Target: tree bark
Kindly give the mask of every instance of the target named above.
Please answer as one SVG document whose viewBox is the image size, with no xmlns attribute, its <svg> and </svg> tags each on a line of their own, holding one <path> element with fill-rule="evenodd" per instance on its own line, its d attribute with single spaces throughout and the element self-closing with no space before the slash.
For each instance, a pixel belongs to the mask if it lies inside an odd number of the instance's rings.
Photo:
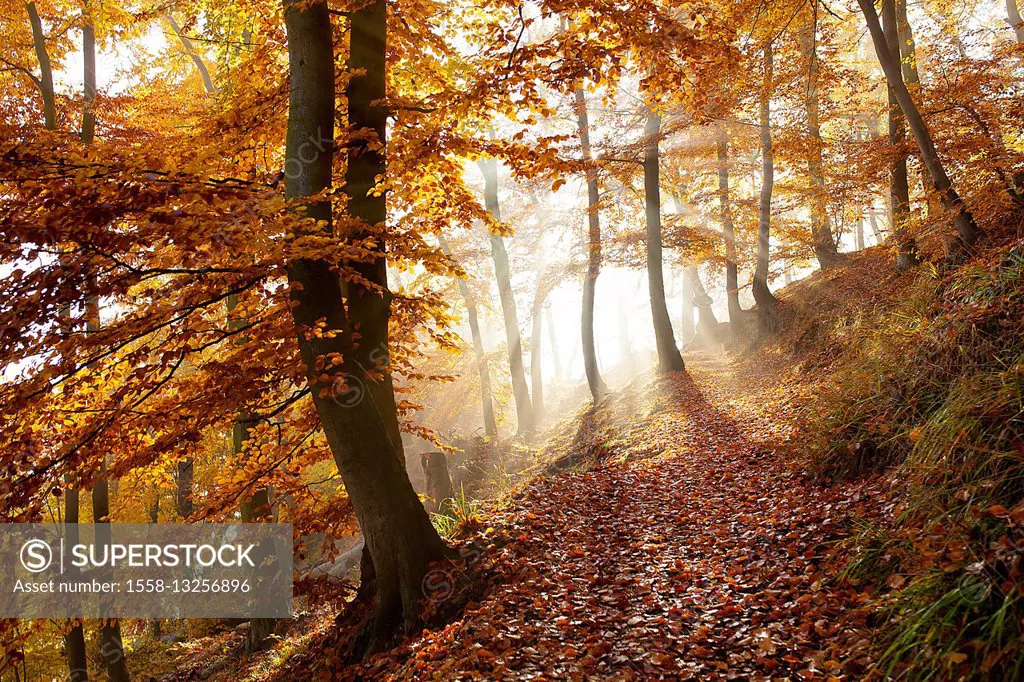
<svg viewBox="0 0 1024 682">
<path fill-rule="evenodd" d="M 708 294 L 701 280 L 698 266 L 690 266 L 689 270 L 691 286 L 690 295 L 694 305 L 697 309 L 697 331 L 708 343 L 717 341 L 718 320 L 712 307 L 713 301 Z"/>
<path fill-rule="evenodd" d="M 522 346 L 518 315 L 511 279 L 509 260 L 502 236 L 497 234 L 490 234 L 490 244 L 506 334 L 511 379 L 517 415 L 517 431 L 522 434 L 531 434 L 535 429 L 535 417 L 525 373 L 522 355 Z M 480 165 L 485 181 L 485 206 L 495 219 L 500 221 L 501 217 L 497 184 L 497 162 L 493 159 L 480 160 Z"/>
<path fill-rule="evenodd" d="M 896 0 L 896 13 L 897 35 L 900 48 L 901 69 L 905 83 L 919 87 L 921 83 L 920 73 L 917 62 L 916 45 L 912 28 L 907 15 L 907 0 Z M 937 216 L 941 209 L 940 197 L 933 191 L 929 191 L 930 184 L 930 178 L 928 170 L 922 162 L 919 170 L 922 189 L 925 199 L 928 218 Z"/>
<path fill-rule="evenodd" d="M 1024 43 L 1024 21 L 1019 12 L 1016 0 L 1006 0 L 1007 18 L 1007 22 L 1015 32 L 1015 37 L 1018 44 Z"/>
<path fill-rule="evenodd" d="M 659 370 L 663 372 L 684 371 L 685 367 L 680 351 L 676 345 L 666 302 L 663 271 L 662 250 L 659 142 L 661 121 L 661 116 L 652 110 L 648 113 L 644 133 L 644 175 L 647 267 L 649 292 L 659 363 Z"/>
<path fill-rule="evenodd" d="M 530 350 L 532 402 L 535 420 L 539 422 L 543 419 L 544 409 L 542 364 L 543 352 L 543 306 L 548 290 L 545 280 L 546 268 L 538 275 L 531 313 L 531 346 Z"/>
<path fill-rule="evenodd" d="M 691 343 L 695 340 L 697 334 L 697 330 L 695 318 L 696 307 L 692 295 L 692 290 L 694 286 L 690 269 L 686 267 L 682 274 L 682 313 L 679 333 L 680 337 L 680 342 L 683 347 Z"/>
<path fill-rule="evenodd" d="M 776 325 L 775 314 L 776 299 L 768 287 L 771 208 L 774 174 L 772 139 L 770 125 L 770 98 L 773 85 L 773 46 L 770 42 L 764 49 L 764 81 L 760 98 L 760 133 L 762 149 L 762 185 L 760 195 L 757 261 L 752 283 L 752 292 L 758 307 L 759 323 L 759 333 L 763 334 L 774 331 Z"/>
<path fill-rule="evenodd" d="M 862 212 L 857 218 L 855 237 L 856 241 L 856 250 L 861 251 L 865 248 L 864 217 Z"/>
<path fill-rule="evenodd" d="M 921 159 L 928 169 L 935 189 L 939 194 L 943 205 L 952 217 L 954 227 L 961 242 L 966 245 L 974 244 L 983 234 L 969 211 L 955 190 L 936 151 L 927 126 L 904 83 L 897 57 L 899 48 L 894 52 L 888 44 L 872 0 L 858 0 L 865 17 L 881 67 L 919 147 Z M 884 7 L 892 7 L 894 0 L 884 0 Z M 889 14 L 894 14 L 894 10 L 888 9 Z"/>
<path fill-rule="evenodd" d="M 823 269 L 833 266 L 839 261 L 838 253 L 828 220 L 825 183 L 823 173 L 822 151 L 823 143 L 820 132 L 818 79 L 819 67 L 816 51 L 817 7 L 815 3 L 813 13 L 813 20 L 807 31 L 801 36 L 803 51 L 808 61 L 808 79 L 804 102 L 807 118 L 807 129 L 811 145 L 809 168 L 812 194 L 811 201 L 811 227 L 814 251 L 820 266 Z"/>
<path fill-rule="evenodd" d="M 730 328 L 730 332 L 735 339 L 744 333 L 743 313 L 739 300 L 738 270 L 733 215 L 732 217 L 730 194 L 729 163 L 728 132 L 724 122 L 718 122 L 718 170 L 719 184 L 718 188 L 722 229 L 725 240 L 726 262 L 725 275 L 727 300 Z"/>
<path fill-rule="evenodd" d="M 83 622 L 77 618 L 65 636 L 65 647 L 69 672 L 68 682 L 88 682 L 88 666 Z M 78 490 L 74 489 L 69 486 L 65 494 L 65 541 L 68 547 L 72 547 L 79 543 L 80 536 L 78 525 L 80 521 L 80 496 Z M 72 576 L 77 575 L 78 569 L 69 565 L 68 571 Z"/>
<path fill-rule="evenodd" d="M 888 137 L 890 149 L 896 156 L 890 167 L 890 219 L 893 237 L 898 241 L 897 268 L 901 270 L 914 266 L 919 262 L 916 242 L 907 232 L 907 222 L 910 216 L 909 185 L 907 170 L 907 156 L 901 149 L 904 143 L 905 131 L 905 120 L 898 103 L 892 83 L 887 86 L 888 106 Z M 899 64 L 901 53 L 898 34 L 896 0 L 882 0 L 884 51 L 888 58 Z"/>
<path fill-rule="evenodd" d="M 584 364 L 585 372 L 592 397 L 596 402 L 603 395 L 607 393 L 608 389 L 600 375 L 595 347 L 594 332 L 594 312 L 596 292 L 596 284 L 600 271 L 602 256 L 602 250 L 599 208 L 599 189 L 596 170 L 588 164 L 586 172 L 588 196 L 588 244 L 587 249 L 588 259 L 587 270 L 583 286 L 583 304 L 581 321 Z M 590 141 L 589 123 L 586 98 L 582 85 L 575 90 L 575 103 L 583 160 L 589 164 L 593 159 Z"/>
<path fill-rule="evenodd" d="M 557 331 L 554 324 L 553 316 L 551 306 L 549 305 L 545 307 L 545 314 L 548 332 L 548 338 L 550 346 L 550 354 L 554 363 L 554 371 L 555 377 L 560 379 L 564 376 L 557 339 Z"/>
<path fill-rule="evenodd" d="M 56 104 L 51 63 L 46 46 L 46 40 L 41 20 L 34 2 L 26 2 L 26 8 L 30 21 L 33 37 L 33 43 L 40 69 L 40 77 L 37 82 L 43 102 L 44 126 L 47 130 L 55 131 L 57 127 L 56 116 Z"/>
<path fill-rule="evenodd" d="M 493 437 L 497 436 L 497 428 L 493 405 L 489 371 L 480 328 L 477 307 L 467 282 L 462 278 L 457 278 L 458 286 L 467 308 L 467 314 L 474 350 L 474 355 L 478 369 L 481 391 L 481 401 L 485 432 L 487 436 Z M 438 235 L 439 243 L 442 251 L 447 257 L 452 258 L 451 250 L 443 236 Z"/>
<path fill-rule="evenodd" d="M 179 40 L 187 53 L 192 60 L 200 74 L 207 94 L 215 94 L 217 89 L 213 82 L 208 69 L 203 59 L 195 49 L 190 39 L 182 32 L 181 28 L 169 11 L 166 15 L 167 21 L 175 35 Z"/>
<path fill-rule="evenodd" d="M 383 648 L 399 628 L 410 629 L 418 623 L 422 581 L 431 562 L 446 557 L 447 551 L 413 489 L 404 466 L 400 440 L 393 438 L 388 423 L 397 421 L 393 401 L 379 403 L 371 390 L 354 402 L 337 400 L 338 387 L 367 376 L 359 361 L 367 352 L 357 353 L 349 324 L 360 323 L 360 333 L 377 334 L 387 326 L 388 308 L 382 296 L 351 286 L 349 293 L 351 320 L 345 308 L 341 282 L 332 263 L 319 258 L 298 258 L 288 264 L 294 320 L 300 331 L 298 342 L 324 432 L 353 505 L 373 566 L 374 581 L 364 586 L 363 593 L 376 595 L 373 622 L 353 654 L 362 655 Z M 328 3 L 284 0 L 289 57 L 290 91 L 286 154 L 285 192 L 289 200 L 302 200 L 330 188 L 334 142 L 334 55 Z M 384 0 L 377 0 L 351 13 L 349 69 L 365 69 L 365 74 L 351 78 L 348 92 L 349 126 L 374 130 L 383 146 L 386 111 L 383 107 L 386 45 L 386 13 Z M 352 217 L 376 224 L 384 221 L 384 197 L 367 197 L 377 174 L 385 171 L 383 148 L 373 151 L 357 143 L 350 146 L 346 185 Z M 324 237 L 333 238 L 331 201 L 320 199 L 297 209 L 316 224 L 305 229 Z M 319 322 L 328 334 L 313 334 Z M 340 366 L 330 361 L 340 357 Z"/>
</svg>

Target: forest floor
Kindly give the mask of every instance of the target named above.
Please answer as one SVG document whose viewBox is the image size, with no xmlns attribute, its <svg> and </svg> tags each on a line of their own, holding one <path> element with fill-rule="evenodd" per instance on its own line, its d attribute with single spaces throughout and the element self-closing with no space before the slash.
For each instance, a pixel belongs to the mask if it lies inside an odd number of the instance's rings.
<svg viewBox="0 0 1024 682">
<path fill-rule="evenodd" d="M 834 579 L 841 563 L 829 559 L 860 520 L 878 513 L 885 497 L 879 477 L 827 487 L 810 480 L 797 464 L 789 437 L 800 408 L 792 398 L 795 393 L 770 366 L 717 355 L 689 353 L 689 375 L 640 378 L 587 415 L 568 441 L 599 456 L 578 469 L 534 480 L 470 527 L 473 542 L 488 546 L 474 573 L 485 578 L 456 618 L 358 666 L 342 666 L 329 618 L 295 656 L 268 653 L 256 657 L 242 676 L 235 668 L 224 679 L 402 679 L 860 679 L 872 664 L 866 604 L 873 596 Z M 443 575 L 429 591 L 438 601 L 452 598 L 450 576 Z"/>
<path fill-rule="evenodd" d="M 881 497 L 878 480 L 825 488 L 810 481 L 788 461 L 789 410 L 766 396 L 785 393 L 736 379 L 734 365 L 718 357 L 689 357 L 690 374 L 637 383 L 609 400 L 584 427 L 595 431 L 576 442 L 600 447 L 604 461 L 593 467 L 535 481 L 486 522 L 493 526 L 484 537 L 506 542 L 489 570 L 491 587 L 454 622 L 442 630 L 429 631 L 400 649 L 346 672 L 347 677 L 370 679 L 743 679 L 859 677 L 870 665 L 862 606 L 869 596 L 834 583 L 828 555 L 857 520 L 875 512 Z"/>
<path fill-rule="evenodd" d="M 688 373 L 669 376 L 643 375 L 593 409 L 554 428 L 549 447 L 563 461 L 583 460 L 568 470 L 535 478 L 513 493 L 478 510 L 462 531 L 463 548 L 476 561 L 468 571 L 475 578 L 466 592 L 460 591 L 459 568 L 442 569 L 423 585 L 432 610 L 442 612 L 454 602 L 466 605 L 391 651 L 357 665 L 344 665 L 333 611 L 322 609 L 305 615 L 269 650 L 227 663 L 225 654 L 238 643 L 193 644 L 186 654 L 190 662 L 163 680 L 317 679 L 458 680 L 468 679 L 605 680 L 688 679 L 863 679 L 874 663 L 870 603 L 878 594 L 840 579 L 846 540 L 868 520 L 891 512 L 885 479 L 877 475 L 827 486 L 811 478 L 794 433 L 815 393 L 812 378 L 801 379 L 790 354 L 768 346 L 746 357 L 706 351 L 686 353 Z"/>
</svg>

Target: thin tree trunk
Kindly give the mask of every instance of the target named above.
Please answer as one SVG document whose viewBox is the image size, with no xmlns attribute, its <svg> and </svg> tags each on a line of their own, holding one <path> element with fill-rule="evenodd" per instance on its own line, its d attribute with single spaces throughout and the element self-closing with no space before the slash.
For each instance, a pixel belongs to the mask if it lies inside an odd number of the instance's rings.
<svg viewBox="0 0 1024 682">
<path fill-rule="evenodd" d="M 760 98 L 760 131 L 762 150 L 762 183 L 760 195 L 757 260 L 752 285 L 752 292 L 758 307 L 759 321 L 759 332 L 762 334 L 774 331 L 776 325 L 775 316 L 775 306 L 777 301 L 768 287 L 771 207 L 774 178 L 773 151 L 770 124 L 770 98 L 773 85 L 773 46 L 770 42 L 764 49 L 764 81 Z"/>
<path fill-rule="evenodd" d="M 213 82 L 208 69 L 203 59 L 195 49 L 190 39 L 185 35 L 176 21 L 169 11 L 165 16 L 174 33 L 195 65 L 201 76 L 205 89 L 208 94 L 213 94 L 217 92 L 217 89 Z"/>
<path fill-rule="evenodd" d="M 871 230 L 874 237 L 876 245 L 882 243 L 883 238 L 878 225 L 877 217 L 874 205 L 868 207 L 868 219 Z"/>
<path fill-rule="evenodd" d="M 696 308 L 692 294 L 694 286 L 690 269 L 686 268 L 682 274 L 682 291 L 681 295 L 682 305 L 682 309 L 680 329 L 680 344 L 684 347 L 694 341 L 697 334 L 697 330 L 695 318 Z"/>
<path fill-rule="evenodd" d="M 940 195 L 943 205 L 952 217 L 954 227 L 961 242 L 966 245 L 974 244 L 983 234 L 953 186 L 937 153 L 926 124 L 921 115 L 903 81 L 898 59 L 894 58 L 898 53 L 898 49 L 894 52 L 889 48 L 872 0 L 857 0 L 863 12 L 874 43 L 880 64 L 917 142 L 922 160 L 928 169 L 935 189 Z M 892 7 L 892 0 L 885 0 L 885 7 Z M 890 8 L 889 13 L 894 13 Z"/>
<path fill-rule="evenodd" d="M 816 52 L 817 4 L 814 4 L 813 21 L 801 37 L 803 50 L 808 62 L 808 79 L 804 102 L 807 116 L 807 128 L 811 146 L 809 165 L 812 195 L 811 200 L 811 227 L 814 251 L 820 266 L 823 269 L 833 266 L 839 261 L 838 251 L 829 224 L 827 211 L 825 182 L 823 174 L 822 148 L 823 144 L 820 132 L 818 76 L 819 64 Z"/>
<path fill-rule="evenodd" d="M 506 334 L 511 379 L 517 415 L 517 429 L 519 433 L 528 434 L 535 430 L 535 417 L 524 369 L 518 315 L 511 279 L 509 260 L 502 236 L 497 234 L 490 234 L 491 248 Z M 497 162 L 493 159 L 485 159 L 479 164 L 483 173 L 485 182 L 485 204 L 487 209 L 496 220 L 502 219 L 498 199 L 497 176 Z"/>
<path fill-rule="evenodd" d="M 127 682 L 130 678 L 127 668 L 122 643 L 120 624 L 118 620 L 105 619 L 101 621 L 98 633 L 98 641 L 101 660 L 110 682 Z M 106 471 L 105 460 L 100 466 L 100 472 L 93 484 L 91 496 L 95 529 L 95 541 L 98 546 L 109 545 L 111 541 L 110 522 L 109 486 Z M 87 332 L 97 332 L 100 327 L 99 304 L 97 299 L 93 298 L 87 302 Z"/>
<path fill-rule="evenodd" d="M 87 107 L 83 110 L 82 129 L 82 139 L 87 145 L 92 142 L 95 118 L 90 108 L 91 103 L 95 96 L 95 49 L 94 30 L 90 23 L 83 27 L 83 60 L 84 64 L 83 87 Z M 83 623 L 79 618 L 65 636 L 65 646 L 69 671 L 68 682 L 88 682 L 87 655 Z M 68 486 L 65 496 L 65 539 L 67 546 L 72 547 L 79 543 L 80 496 L 79 491 Z M 49 61 L 44 44 L 40 41 L 48 65 Z M 46 124 L 48 128 L 55 129 L 55 120 Z M 52 98 L 52 75 L 49 84 L 50 94 Z M 93 321 L 98 329 L 98 313 Z M 77 568 L 69 567 L 69 571 L 74 571 L 77 576 Z M 65 317 L 69 317 L 70 309 L 67 308 Z M 36 22 L 32 21 L 34 32 Z"/>
<path fill-rule="evenodd" d="M 530 350 L 532 402 L 535 420 L 539 423 L 543 418 L 544 410 L 542 364 L 543 352 L 543 339 L 542 335 L 543 327 L 543 307 L 548 291 L 545 276 L 549 270 L 544 269 L 538 276 L 531 313 L 531 346 Z"/>
<path fill-rule="evenodd" d="M 744 333 L 743 313 L 739 300 L 738 270 L 733 215 L 732 217 L 730 194 L 728 132 L 725 123 L 718 122 L 718 165 L 719 187 L 718 185 L 722 229 L 725 240 L 726 262 L 725 274 L 727 302 L 731 334 L 735 339 Z"/>
<path fill-rule="evenodd" d="M 561 361 L 559 349 L 557 342 L 557 332 L 553 318 L 552 309 L 549 304 L 545 309 L 546 322 L 550 347 L 550 354 L 553 360 L 555 377 L 561 379 L 564 375 L 563 367 Z"/>
<path fill-rule="evenodd" d="M 1016 0 L 1005 0 L 1007 12 L 1007 22 L 1014 31 L 1017 43 L 1020 44 L 1024 43 L 1024 21 L 1019 12 Z"/>
<path fill-rule="evenodd" d="M 660 372 L 684 371 L 685 367 L 679 350 L 676 345 L 666 302 L 663 270 L 662 249 L 659 142 L 661 121 L 661 116 L 652 110 L 648 114 L 644 134 L 644 176 L 647 266 L 649 293 L 659 361 Z"/>
<path fill-rule="evenodd" d="M 865 247 L 864 220 L 863 213 L 860 213 L 857 218 L 855 237 L 856 241 L 856 251 L 862 251 Z"/>
<path fill-rule="evenodd" d="M 890 168 L 890 222 L 893 227 L 892 233 L 898 244 L 897 268 L 901 270 L 915 266 L 918 262 L 916 241 L 907 233 L 907 223 L 910 217 L 909 188 L 906 154 L 901 150 L 904 142 L 905 132 L 905 118 L 901 111 L 893 86 L 890 82 L 887 88 L 888 104 L 888 135 L 890 150 L 897 154 Z M 888 58 L 899 64 L 901 56 L 898 33 L 896 0 L 882 0 L 882 9 L 884 22 L 883 37 L 883 50 Z"/>
<path fill-rule="evenodd" d="M 478 369 L 481 391 L 482 410 L 485 430 L 485 435 L 492 437 L 498 436 L 493 404 L 488 365 L 479 324 L 477 307 L 467 282 L 462 278 L 457 278 L 458 286 L 467 308 L 467 314 L 474 350 L 474 354 Z M 447 257 L 452 258 L 451 250 L 443 236 L 438 235 L 439 243 L 442 251 Z"/>
<path fill-rule="evenodd" d="M 587 271 L 583 286 L 582 335 L 584 366 L 592 397 L 596 401 L 609 391 L 600 376 L 597 360 L 594 337 L 594 313 L 597 279 L 600 273 L 602 250 L 599 208 L 599 190 L 596 169 L 588 165 L 586 173 L 588 196 L 588 260 Z M 582 85 L 575 90 L 575 103 L 583 160 L 588 163 L 592 161 L 587 104 Z"/>
<path fill-rule="evenodd" d="M 909 85 L 920 86 L 921 82 L 920 74 L 917 62 L 916 45 L 912 28 L 907 15 L 907 0 L 896 0 L 896 13 L 897 35 L 900 48 L 901 67 L 904 81 Z M 928 170 L 923 163 L 919 167 L 921 184 L 926 203 L 927 215 L 930 218 L 937 216 L 941 210 L 941 201 L 937 193 L 929 190 L 930 184 L 930 178 Z"/>
<path fill-rule="evenodd" d="M 88 682 L 87 657 L 83 623 L 79 618 L 65 635 L 65 647 L 69 672 L 68 682 Z M 79 543 L 80 496 L 78 490 L 74 489 L 69 486 L 65 494 L 65 541 L 68 547 L 72 547 Z M 68 570 L 71 578 L 77 575 L 77 568 L 69 565 Z"/>
<path fill-rule="evenodd" d="M 26 2 L 26 8 L 32 29 L 33 43 L 40 69 L 40 77 L 37 82 L 43 102 L 44 126 L 47 130 L 56 130 L 56 104 L 51 63 L 46 46 L 46 40 L 41 20 L 34 2 Z"/>
<path fill-rule="evenodd" d="M 359 522 L 373 568 L 373 580 L 363 585 L 362 593 L 376 595 L 373 623 L 352 653 L 365 654 L 383 648 L 399 628 L 410 629 L 418 622 L 423 580 L 431 563 L 449 554 L 429 519 L 410 482 L 404 466 L 400 441 L 393 438 L 388 423 L 397 421 L 393 403 L 378 402 L 372 391 L 353 404 L 335 401 L 339 384 L 365 375 L 352 342 L 350 322 L 370 333 L 370 345 L 387 325 L 387 303 L 376 294 L 349 287 L 351 321 L 344 306 L 341 283 L 332 262 L 305 257 L 288 263 L 294 321 L 301 330 L 298 341 L 318 415 Z M 285 197 L 295 200 L 319 194 L 331 186 L 333 143 L 335 66 L 329 8 L 323 0 L 311 4 L 286 0 L 284 4 L 289 56 L 290 94 L 285 166 Z M 352 78 L 347 92 L 349 125 L 376 131 L 383 146 L 386 111 L 383 107 L 387 24 L 385 0 L 375 0 L 350 14 L 350 70 L 365 69 L 364 75 Z M 351 216 L 376 224 L 384 221 L 384 197 L 367 197 L 376 176 L 385 172 L 383 147 L 371 152 L 364 143 L 351 145 L 345 182 Z M 331 235 L 332 211 L 329 199 L 308 203 L 299 211 L 317 223 L 307 228 Z M 371 305 L 351 306 L 359 298 L 376 299 Z M 319 322 L 329 334 L 312 334 Z M 324 361 L 329 358 L 342 358 L 341 365 Z"/>
<path fill-rule="evenodd" d="M 699 268 L 691 265 L 687 270 L 690 283 L 689 295 L 697 311 L 697 333 L 707 342 L 717 342 L 718 321 L 712 307 L 713 301 L 707 292 L 700 277 Z"/>
</svg>

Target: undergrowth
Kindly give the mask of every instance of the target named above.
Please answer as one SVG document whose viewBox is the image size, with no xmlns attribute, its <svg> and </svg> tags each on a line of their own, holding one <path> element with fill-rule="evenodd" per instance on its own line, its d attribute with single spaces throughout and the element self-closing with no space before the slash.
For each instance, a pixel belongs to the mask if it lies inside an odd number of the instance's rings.
<svg viewBox="0 0 1024 682">
<path fill-rule="evenodd" d="M 828 480 L 857 477 L 872 471 L 888 471 L 894 492 L 891 518 L 883 526 L 864 524 L 848 543 L 848 564 L 840 577 L 856 584 L 873 581 L 885 595 L 876 602 L 888 636 L 876 673 L 900 679 L 1021 679 L 1024 675 L 1024 582 L 1021 565 L 1024 552 L 1024 241 L 976 257 L 966 265 L 943 274 L 927 265 L 896 291 L 895 305 L 834 316 L 834 325 L 819 342 L 834 359 L 829 377 L 817 391 L 810 433 L 814 472 Z"/>
</svg>

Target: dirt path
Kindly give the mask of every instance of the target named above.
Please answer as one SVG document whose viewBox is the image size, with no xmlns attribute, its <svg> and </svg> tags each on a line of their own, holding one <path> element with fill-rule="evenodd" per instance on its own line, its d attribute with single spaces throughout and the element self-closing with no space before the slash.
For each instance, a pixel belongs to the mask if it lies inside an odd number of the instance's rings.
<svg viewBox="0 0 1024 682">
<path fill-rule="evenodd" d="M 772 408 L 744 409 L 742 399 L 726 403 L 717 393 L 736 395 L 734 384 L 711 389 L 703 380 L 713 368 L 696 371 L 697 384 L 680 375 L 615 397 L 588 439 L 614 455 L 598 468 L 532 483 L 481 537 L 501 547 L 494 555 L 489 590 L 460 620 L 348 674 L 370 679 L 803 679 L 856 678 L 864 671 L 863 638 L 852 615 L 861 598 L 854 590 L 833 587 L 823 560 L 829 546 L 848 532 L 850 513 L 861 514 L 871 491 L 860 486 L 826 489 L 807 482 L 782 463 L 774 448 L 787 429 Z"/>
</svg>

